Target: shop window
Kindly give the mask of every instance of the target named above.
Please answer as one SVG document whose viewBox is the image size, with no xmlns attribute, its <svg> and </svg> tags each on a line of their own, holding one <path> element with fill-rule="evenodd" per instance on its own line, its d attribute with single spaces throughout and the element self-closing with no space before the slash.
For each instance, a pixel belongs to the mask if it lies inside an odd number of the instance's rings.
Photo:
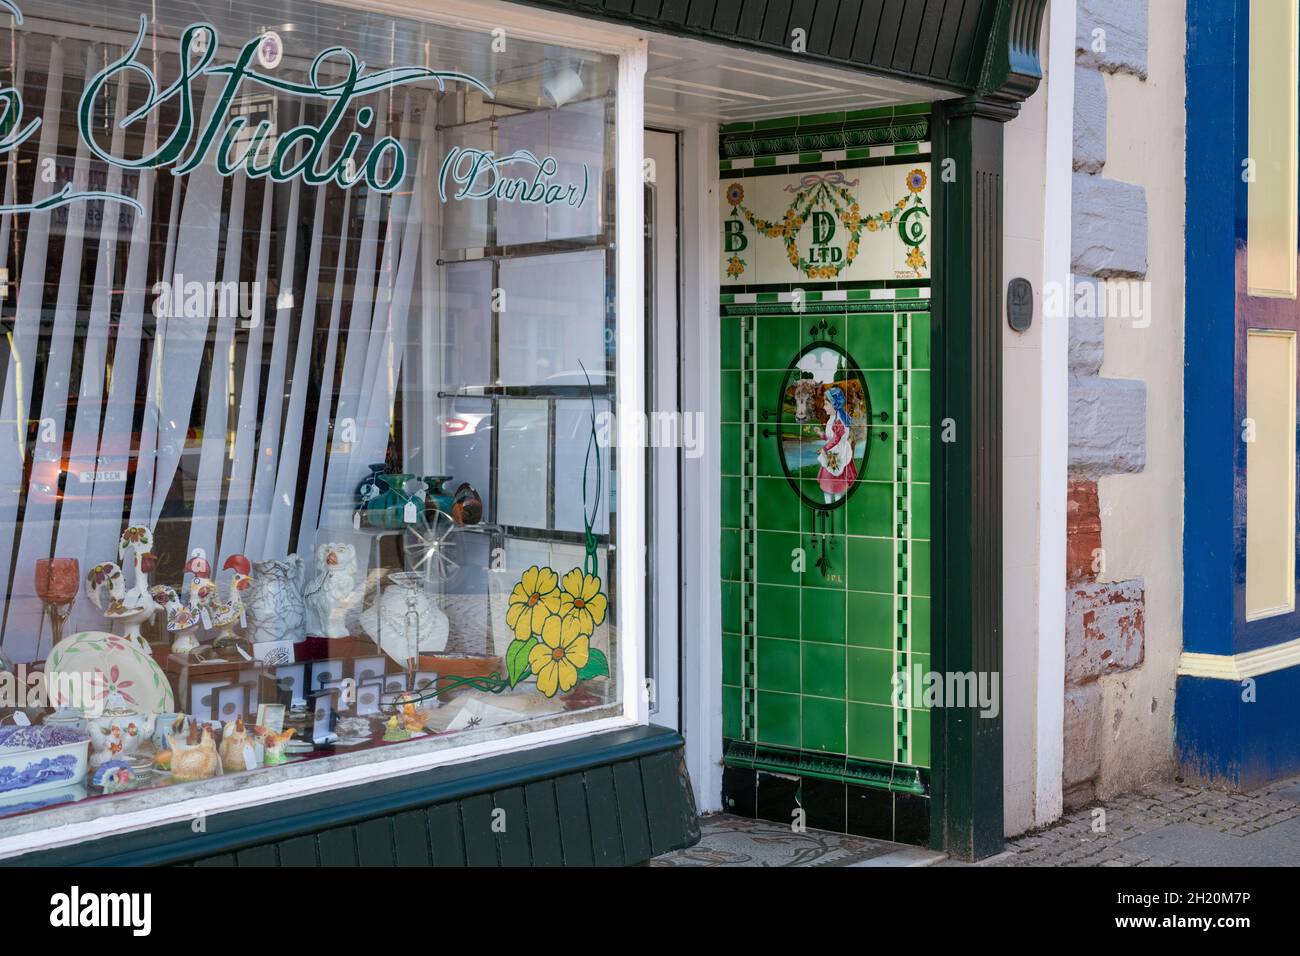
<svg viewBox="0 0 1300 956">
<path fill-rule="evenodd" d="M 455 748 L 579 720 L 621 715 L 612 513 L 618 475 L 607 420 L 615 395 L 613 160 L 618 57 L 463 29 L 304 0 L 208 4 L 199 23 L 175 3 L 20 0 L 0 58 L 5 114 L 1 142 L 0 319 L 8 346 L 0 357 L 0 815 L 136 789 L 244 786 L 219 778 L 254 773 L 267 781 L 335 766 L 357 752 Z"/>
<path fill-rule="evenodd" d="M 1295 298 L 1297 277 L 1297 195 L 1300 164 L 1297 160 L 1298 114 L 1298 46 L 1300 42 L 1300 4 L 1295 0 L 1254 0 L 1250 3 L 1249 58 L 1249 156 L 1247 160 L 1248 207 L 1247 284 L 1251 296 Z"/>
<path fill-rule="evenodd" d="M 1296 335 L 1292 332 L 1250 330 L 1247 338 L 1247 500 L 1246 617 L 1250 620 L 1293 611 L 1295 604 L 1294 573 L 1295 569 L 1296 373 Z"/>
</svg>

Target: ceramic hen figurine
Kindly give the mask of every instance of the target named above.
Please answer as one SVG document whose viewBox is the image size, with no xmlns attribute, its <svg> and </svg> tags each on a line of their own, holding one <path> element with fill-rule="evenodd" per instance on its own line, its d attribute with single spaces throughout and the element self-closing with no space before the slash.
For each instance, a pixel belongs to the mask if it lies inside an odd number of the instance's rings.
<svg viewBox="0 0 1300 956">
<path fill-rule="evenodd" d="M 178 782 L 205 779 L 218 775 L 222 770 L 221 761 L 210 728 L 205 724 L 201 729 L 191 720 L 188 734 L 183 738 L 178 734 L 168 736 L 171 753 L 171 767 L 173 779 Z"/>
<path fill-rule="evenodd" d="M 225 772 L 238 772 L 253 768 L 252 756 L 255 754 L 253 737 L 248 733 L 241 717 L 232 722 L 226 724 L 219 749 L 222 765 Z"/>
</svg>

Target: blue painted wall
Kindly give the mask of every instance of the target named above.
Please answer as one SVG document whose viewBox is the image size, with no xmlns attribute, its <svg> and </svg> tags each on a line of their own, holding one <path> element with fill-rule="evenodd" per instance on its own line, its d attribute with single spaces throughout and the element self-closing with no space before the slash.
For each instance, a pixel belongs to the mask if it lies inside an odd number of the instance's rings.
<svg viewBox="0 0 1300 956">
<path fill-rule="evenodd" d="M 1187 103 L 1187 162 L 1185 392 L 1184 650 L 1228 656 L 1300 638 L 1300 611 L 1248 623 L 1245 619 L 1246 444 L 1240 438 L 1245 409 L 1245 332 L 1251 328 L 1300 329 L 1300 301 L 1252 298 L 1245 291 L 1247 185 L 1242 178 L 1242 162 L 1248 155 L 1248 5 L 1247 0 L 1188 0 Z M 1283 774 L 1300 771 L 1299 667 L 1257 677 L 1252 689 L 1233 681 L 1179 677 L 1175 721 L 1178 758 L 1186 774 L 1248 788 Z"/>
</svg>

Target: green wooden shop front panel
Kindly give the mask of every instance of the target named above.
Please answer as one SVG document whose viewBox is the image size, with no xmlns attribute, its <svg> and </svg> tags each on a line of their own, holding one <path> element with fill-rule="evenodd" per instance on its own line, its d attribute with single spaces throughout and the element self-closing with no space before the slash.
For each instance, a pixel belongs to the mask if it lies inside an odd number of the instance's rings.
<svg viewBox="0 0 1300 956">
<path fill-rule="evenodd" d="M 720 188 L 724 197 L 721 360 L 724 665 L 724 731 L 728 768 L 755 775 L 730 773 L 726 789 L 760 787 L 764 771 L 828 781 L 844 788 L 843 828 L 853 816 L 847 802 L 861 787 L 925 797 L 930 763 L 930 720 L 920 688 L 930 667 L 930 312 L 928 107 L 908 107 L 763 124 L 768 155 L 756 151 L 755 135 L 743 129 L 723 134 Z M 887 799 L 880 808 L 886 836 L 904 837 L 892 824 L 897 809 Z M 829 825 L 840 819 L 840 791 L 832 789 Z M 744 810 L 744 801 L 727 792 L 730 807 Z M 799 787 L 793 797 L 802 806 L 807 795 Z"/>
<path fill-rule="evenodd" d="M 694 801 L 683 764 L 680 735 L 657 728 L 640 727 L 320 794 L 210 817 L 203 833 L 194 833 L 189 821 L 26 855 L 5 864 L 52 866 L 87 865 L 306 866 L 618 866 L 639 864 L 658 854 L 692 845 L 700 839 Z"/>
</svg>

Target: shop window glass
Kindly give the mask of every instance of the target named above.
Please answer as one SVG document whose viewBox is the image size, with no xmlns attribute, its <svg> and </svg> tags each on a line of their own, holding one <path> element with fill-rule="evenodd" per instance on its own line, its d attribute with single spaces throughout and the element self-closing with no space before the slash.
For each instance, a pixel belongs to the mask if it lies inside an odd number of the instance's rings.
<svg viewBox="0 0 1300 956">
<path fill-rule="evenodd" d="M 0 232 L 0 668 L 0 816 L 140 789 L 242 786 L 229 775 L 285 776 L 326 770 L 358 752 L 448 748 L 620 712 L 611 512 L 615 498 L 615 453 L 599 435 L 615 399 L 613 156 L 617 58 L 510 37 L 502 49 L 491 34 L 307 0 L 234 0 L 200 7 L 132 0 L 0 4 L 0 170 L 4 180 Z"/>
</svg>

